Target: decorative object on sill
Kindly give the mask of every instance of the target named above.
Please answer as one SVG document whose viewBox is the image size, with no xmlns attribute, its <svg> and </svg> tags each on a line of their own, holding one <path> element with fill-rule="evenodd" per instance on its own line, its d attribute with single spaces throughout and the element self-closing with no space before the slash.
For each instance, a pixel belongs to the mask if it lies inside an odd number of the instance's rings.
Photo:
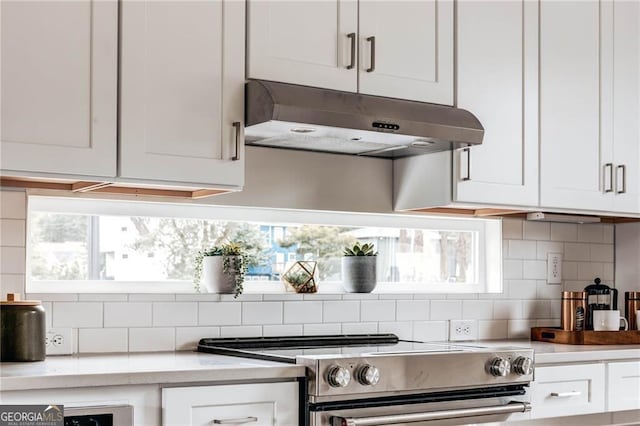
<svg viewBox="0 0 640 426">
<path fill-rule="evenodd" d="M 581 345 L 611 345 L 634 344 L 640 344 L 640 331 L 566 331 L 559 328 L 545 327 L 533 327 L 531 330 L 531 340 L 562 344 Z"/>
<path fill-rule="evenodd" d="M 347 292 L 356 293 L 370 293 L 376 287 L 377 281 L 376 274 L 377 252 L 375 252 L 373 243 L 360 244 L 358 241 L 353 247 L 345 247 L 344 252 L 344 256 L 342 259 L 342 285 Z"/>
<path fill-rule="evenodd" d="M 194 286 L 197 292 L 201 292 L 204 288 L 208 293 L 231 294 L 236 298 L 243 292 L 243 285 L 247 267 L 246 260 L 246 255 L 240 245 L 236 243 L 230 242 L 222 245 L 199 251 L 195 259 L 195 265 Z"/>
<path fill-rule="evenodd" d="M 297 261 L 282 275 L 282 279 L 285 284 L 286 289 L 295 291 L 297 293 L 316 293 L 318 289 L 316 281 L 317 271 L 317 261 Z"/>
</svg>

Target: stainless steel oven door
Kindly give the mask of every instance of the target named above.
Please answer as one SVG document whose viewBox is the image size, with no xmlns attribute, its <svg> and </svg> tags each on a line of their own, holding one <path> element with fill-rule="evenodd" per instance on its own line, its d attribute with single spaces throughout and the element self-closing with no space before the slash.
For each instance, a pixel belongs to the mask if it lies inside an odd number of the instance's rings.
<svg viewBox="0 0 640 426">
<path fill-rule="evenodd" d="M 419 404 L 394 405 L 371 407 L 358 406 L 355 402 L 352 408 L 321 411 L 311 411 L 311 426 L 367 426 L 390 425 L 463 425 L 507 421 L 513 413 L 523 413 L 530 410 L 530 403 L 520 398 L 485 398 L 461 401 L 434 402 Z"/>
</svg>

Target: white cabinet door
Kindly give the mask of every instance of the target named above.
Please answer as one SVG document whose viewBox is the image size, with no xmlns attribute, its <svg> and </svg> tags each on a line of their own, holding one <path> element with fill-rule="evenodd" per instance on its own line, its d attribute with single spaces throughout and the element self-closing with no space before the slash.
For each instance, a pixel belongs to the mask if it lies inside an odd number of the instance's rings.
<svg viewBox="0 0 640 426">
<path fill-rule="evenodd" d="M 540 4 L 540 122 L 541 206 L 593 210 L 609 210 L 613 202 L 613 183 L 610 178 L 613 167 L 609 109 L 611 99 L 610 86 L 606 83 L 609 78 L 609 67 L 601 65 L 601 60 L 606 64 L 607 59 L 600 41 L 606 42 L 606 27 L 600 32 L 602 14 L 612 7 L 609 2 L 592 2 L 543 0 Z"/>
<path fill-rule="evenodd" d="M 640 3 L 636 1 L 616 1 L 614 5 L 613 24 L 613 142 L 613 155 L 616 174 L 615 181 L 615 190 L 613 211 L 629 213 L 640 213 L 640 134 Z"/>
<path fill-rule="evenodd" d="M 532 419 L 575 415 L 605 412 L 605 368 L 603 364 L 567 365 L 538 367 L 535 371 L 535 380 L 532 384 L 532 408 L 531 415 Z"/>
<path fill-rule="evenodd" d="M 134 1 L 122 3 L 121 26 L 121 81 L 120 176 L 127 178 L 206 184 L 239 186 L 243 184 L 244 164 L 243 137 L 242 132 L 244 92 L 244 35 L 245 9 L 243 1 Z"/>
<path fill-rule="evenodd" d="M 272 383 L 165 388 L 162 390 L 163 426 L 182 425 L 200 426 L 215 424 L 249 424 L 257 426 L 288 426 L 298 424 L 298 382 L 285 382 L 283 383 Z"/>
<path fill-rule="evenodd" d="M 640 409 L 640 361 L 633 361 L 629 362 L 611 362 L 607 364 L 607 379 L 608 383 L 607 407 L 607 411 L 618 411 Z"/>
<path fill-rule="evenodd" d="M 247 4 L 247 78 L 269 80 L 355 92 L 357 88 L 357 60 L 358 2 L 354 0 L 331 0 L 281 1 L 249 0 Z"/>
<path fill-rule="evenodd" d="M 452 0 L 407 1 L 384 1 L 363 0 L 359 1 L 359 28 L 360 58 L 359 89 L 360 93 L 450 105 L 453 105 L 453 74 L 454 54 L 453 33 L 454 9 Z"/>
<path fill-rule="evenodd" d="M 117 74 L 117 46 L 118 4 L 116 0 L 104 1 L 83 0 L 64 2 L 36 1 L 1 1 L 1 158 L 0 167 L 5 175 L 12 171 L 75 174 L 114 177 L 116 172 Z"/>
<path fill-rule="evenodd" d="M 486 129 L 482 145 L 456 152 L 457 160 L 454 166 L 454 200 L 460 202 L 470 202 L 536 206 L 538 202 L 538 3 L 523 1 L 497 2 L 479 2 L 475 0 L 460 0 L 457 7 L 457 105 L 474 113 Z"/>
</svg>

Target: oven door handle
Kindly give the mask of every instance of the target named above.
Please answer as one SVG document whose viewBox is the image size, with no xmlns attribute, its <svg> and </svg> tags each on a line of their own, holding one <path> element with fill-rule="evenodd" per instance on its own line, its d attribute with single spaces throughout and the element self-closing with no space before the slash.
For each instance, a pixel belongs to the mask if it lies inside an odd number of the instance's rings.
<svg viewBox="0 0 640 426">
<path fill-rule="evenodd" d="M 430 412 L 368 417 L 361 417 L 357 418 L 333 416 L 331 419 L 331 426 L 363 426 L 386 425 L 401 423 L 408 423 L 468 417 L 526 412 L 531 410 L 531 405 L 526 402 L 510 402 L 510 404 L 499 406 L 460 409 L 450 410 L 443 410 Z"/>
</svg>

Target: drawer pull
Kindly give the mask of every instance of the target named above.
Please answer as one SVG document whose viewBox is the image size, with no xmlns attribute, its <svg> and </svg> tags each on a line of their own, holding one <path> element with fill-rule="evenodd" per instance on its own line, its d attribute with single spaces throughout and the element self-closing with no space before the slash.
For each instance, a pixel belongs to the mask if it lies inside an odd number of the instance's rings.
<svg viewBox="0 0 640 426">
<path fill-rule="evenodd" d="M 250 416 L 248 417 L 237 418 L 227 419 L 215 419 L 211 422 L 214 424 L 227 425 L 235 425 L 242 424 L 253 423 L 258 421 L 258 418 L 254 416 Z"/>
<path fill-rule="evenodd" d="M 576 396 L 580 396 L 582 393 L 581 391 L 570 391 L 566 392 L 554 392 L 550 393 L 551 398 L 552 397 L 559 398 L 564 398 Z"/>
</svg>

